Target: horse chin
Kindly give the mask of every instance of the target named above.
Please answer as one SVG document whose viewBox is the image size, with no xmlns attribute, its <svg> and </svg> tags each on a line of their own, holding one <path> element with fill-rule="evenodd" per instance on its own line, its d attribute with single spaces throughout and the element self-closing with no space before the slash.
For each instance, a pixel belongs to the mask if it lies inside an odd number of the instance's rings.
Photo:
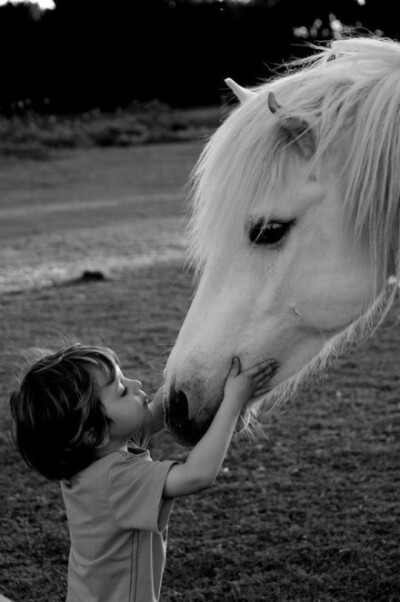
<svg viewBox="0 0 400 602">
<path fill-rule="evenodd" d="M 171 415 L 167 409 L 166 416 L 166 424 L 168 429 L 176 442 L 185 447 L 192 447 L 197 444 L 207 431 L 211 424 L 215 416 L 216 412 L 200 422 L 196 420 L 187 418 L 187 416 Z M 238 436 L 247 430 L 251 412 L 247 410 L 241 416 L 241 421 L 239 419 L 235 432 Z"/>
</svg>

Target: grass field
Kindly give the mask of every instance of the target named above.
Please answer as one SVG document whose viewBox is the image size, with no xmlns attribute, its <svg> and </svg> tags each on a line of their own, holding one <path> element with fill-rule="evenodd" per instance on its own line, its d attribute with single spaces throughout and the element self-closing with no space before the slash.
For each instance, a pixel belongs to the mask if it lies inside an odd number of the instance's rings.
<svg viewBox="0 0 400 602">
<path fill-rule="evenodd" d="M 0 115 L 0 155 L 27 158 L 45 159 L 53 156 L 55 150 L 100 147 L 129 147 L 137 144 L 197 140 L 202 136 L 210 134 L 218 125 L 227 107 L 203 107 L 181 110 L 173 109 L 155 100 L 144 104 L 136 102 L 129 106 L 111 113 L 107 113 L 96 110 L 76 115 L 41 115 L 25 109 L 21 114 L 8 117 Z"/>
<path fill-rule="evenodd" d="M 1 332 L 0 531 L 0 591 L 17 602 L 55 602 L 65 599 L 68 550 L 68 532 L 58 487 L 27 471 L 14 449 L 9 436 L 7 405 L 19 352 L 33 345 L 48 345 L 60 331 L 92 343 L 106 343 L 116 350 L 129 374 L 138 376 L 151 394 L 161 382 L 161 370 L 187 310 L 192 292 L 191 274 L 184 272 L 184 185 L 201 147 L 198 142 L 125 148 L 81 149 L 54 156 L 49 161 L 5 159 L 0 164 L 0 309 Z M 307 387 L 278 414 L 265 419 L 266 441 L 232 446 L 216 485 L 205 493 L 177 501 L 171 521 L 168 557 L 162 592 L 163 602 L 398 602 L 400 598 L 400 325 L 395 324 L 399 303 L 374 338 L 345 358 L 338 367 Z M 187 453 L 165 431 L 153 439 L 152 452 L 155 458 L 184 458 Z M 102 270 L 105 280 L 88 282 L 80 277 L 85 270 Z"/>
</svg>

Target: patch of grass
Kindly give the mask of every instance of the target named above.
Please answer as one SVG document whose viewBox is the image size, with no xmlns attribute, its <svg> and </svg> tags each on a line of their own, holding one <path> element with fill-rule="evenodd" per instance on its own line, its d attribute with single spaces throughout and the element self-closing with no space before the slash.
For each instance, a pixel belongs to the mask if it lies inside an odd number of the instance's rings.
<svg viewBox="0 0 400 602">
<path fill-rule="evenodd" d="M 267 441 L 232 445 L 216 485 L 202 494 L 176 501 L 170 525 L 169 546 L 162 595 L 163 602 L 398 602 L 400 587 L 400 503 L 400 379 L 398 369 L 400 334 L 395 318 L 399 303 L 373 339 L 352 353 L 324 377 L 306 387 L 278 414 L 264 418 Z M 109 280 L 49 286 L 11 292 L 0 297 L 0 361 L 2 424 L 0 443 L 0 591 L 18 602 L 55 602 L 65 599 L 68 550 L 68 533 L 59 488 L 30 472 L 18 457 L 9 437 L 7 403 L 18 351 L 34 344 L 45 344 L 62 330 L 88 342 L 109 344 L 117 351 L 128 374 L 139 376 L 149 394 L 155 392 L 162 378 L 162 368 L 186 313 L 193 290 L 191 274 L 184 272 L 180 260 L 111 272 Z M 147 248 L 159 238 L 163 227 L 154 219 L 157 214 L 178 223 L 184 209 L 178 194 L 198 147 L 173 145 L 138 149 L 96 149 L 84 153 L 77 151 L 53 170 L 45 163 L 10 162 L 0 181 L 3 188 L 0 208 L 18 205 L 23 215 L 27 207 L 63 206 L 61 223 L 55 222 L 56 211 L 41 211 L 32 234 L 32 218 L 0 223 L 0 239 L 4 241 L 3 253 L 32 237 L 31 254 L 53 248 L 48 234 L 56 229 L 77 233 L 85 225 L 84 249 L 101 248 L 100 230 L 113 219 L 113 212 L 85 208 L 78 221 L 75 207 L 65 208 L 66 200 L 78 195 L 95 201 L 102 190 L 110 200 L 122 197 L 131 187 L 133 199 L 139 192 L 146 197 L 126 211 L 116 211 L 114 237 L 109 239 L 111 252 L 116 255 L 123 218 L 154 226 L 153 236 L 146 238 Z M 184 459 L 188 451 L 178 446 L 166 431 L 157 435 L 152 442 L 152 457 Z M 173 203 L 153 195 L 161 189 L 177 196 Z M 192 147 L 191 161 L 183 162 Z M 6 227 L 12 227 L 12 237 L 7 237 Z M 89 182 L 84 173 L 96 176 Z"/>
<path fill-rule="evenodd" d="M 41 115 L 28 112 L 23 116 L 10 118 L 0 117 L 0 154 L 22 157 L 43 158 L 51 155 L 52 151 L 63 149 L 86 148 L 95 146 L 106 147 L 114 146 L 125 147 L 140 144 L 192 140 L 198 140 L 207 136 L 218 126 L 220 118 L 220 110 L 216 108 L 181 110 L 175 110 L 156 101 L 142 105 L 136 104 L 126 109 L 110 113 L 95 111 L 76 116 Z"/>
<path fill-rule="evenodd" d="M 165 602 L 206 600 L 214 602 L 238 600 L 365 601 L 396 601 L 400 585 L 399 564 L 400 509 L 398 505 L 400 417 L 397 377 L 390 348 L 399 341 L 391 320 L 379 333 L 379 358 L 366 348 L 352 355 L 353 368 L 350 375 L 339 368 L 323 380 L 322 391 L 319 385 L 309 386 L 281 415 L 269 418 L 266 428 L 270 441 L 260 444 L 232 446 L 217 484 L 204 494 L 177 501 L 171 522 L 168 559 L 162 595 Z M 116 349 L 129 374 L 140 376 L 147 391 L 154 392 L 161 380 L 161 369 L 187 309 L 191 290 L 191 274 L 183 276 L 180 264 L 128 272 L 112 282 L 81 283 L 61 291 L 53 287 L 2 297 L 2 345 L 1 354 L 2 402 L 6 404 L 6 392 L 11 389 L 10 351 L 51 338 L 61 329 L 89 341 L 107 343 Z M 26 470 L 4 432 L 0 450 L 2 566 L 0 588 L 20 602 L 64 599 L 68 548 L 67 526 L 58 488 Z M 159 434 L 152 443 L 154 458 L 185 458 L 186 451 L 175 444 L 167 433 Z M 358 386 L 359 374 L 366 376 L 377 369 L 377 363 L 387 365 L 380 373 L 392 390 L 382 390 L 379 378 Z"/>
</svg>

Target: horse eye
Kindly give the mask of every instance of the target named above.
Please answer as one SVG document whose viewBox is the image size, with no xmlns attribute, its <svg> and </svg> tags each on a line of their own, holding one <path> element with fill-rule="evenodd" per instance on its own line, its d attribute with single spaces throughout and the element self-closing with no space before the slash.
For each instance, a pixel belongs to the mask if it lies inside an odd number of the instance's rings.
<svg viewBox="0 0 400 602">
<path fill-rule="evenodd" d="M 252 244 L 259 245 L 273 245 L 280 242 L 288 232 L 296 220 L 293 220 L 286 222 L 271 221 L 266 223 L 262 220 L 252 224 L 249 231 L 249 238 Z"/>
</svg>

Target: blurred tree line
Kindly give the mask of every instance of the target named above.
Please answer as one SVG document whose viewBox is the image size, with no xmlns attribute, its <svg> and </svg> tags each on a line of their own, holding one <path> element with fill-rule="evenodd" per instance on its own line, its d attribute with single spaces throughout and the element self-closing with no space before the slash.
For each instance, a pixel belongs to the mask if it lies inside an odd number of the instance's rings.
<svg viewBox="0 0 400 602">
<path fill-rule="evenodd" d="M 134 100 L 144 101 L 155 98 L 174 106 L 191 106 L 218 103 L 225 88 L 223 78 L 230 76 L 245 85 L 254 84 L 269 76 L 285 60 L 308 52 L 304 41 L 318 41 L 340 35 L 344 25 L 397 38 L 400 33 L 400 22 L 397 16 L 396 3 L 390 0 L 253 0 L 247 3 L 233 0 L 55 0 L 56 10 L 42 12 L 35 4 L 8 4 L 0 8 L 0 57 L 1 63 L 0 110 L 4 113 L 30 108 L 36 111 L 58 113 L 74 113 L 97 108 L 108 110 L 126 106 Z"/>
</svg>

